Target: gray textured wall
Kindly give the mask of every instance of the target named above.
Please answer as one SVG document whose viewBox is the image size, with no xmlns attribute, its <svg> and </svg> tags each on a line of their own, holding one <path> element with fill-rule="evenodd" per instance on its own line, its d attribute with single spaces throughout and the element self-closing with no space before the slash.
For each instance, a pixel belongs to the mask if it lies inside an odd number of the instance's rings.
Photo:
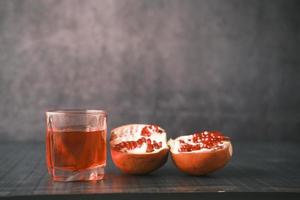
<svg viewBox="0 0 300 200">
<path fill-rule="evenodd" d="M 291 140 L 300 139 L 300 1 L 253 0 L 245 1 L 236 0 L 218 1 L 214 0 L 160 1 L 155 0 L 147 1 L 130 0 L 114 1 L 77 1 L 65 0 L 61 1 L 29 0 L 20 1 L 0 0 L 0 141 L 13 140 L 36 140 L 40 141 L 44 139 L 44 110 L 51 108 L 101 108 L 108 111 L 110 128 L 126 123 L 137 122 L 158 123 L 173 136 L 199 129 L 219 129 L 237 140 Z"/>
</svg>

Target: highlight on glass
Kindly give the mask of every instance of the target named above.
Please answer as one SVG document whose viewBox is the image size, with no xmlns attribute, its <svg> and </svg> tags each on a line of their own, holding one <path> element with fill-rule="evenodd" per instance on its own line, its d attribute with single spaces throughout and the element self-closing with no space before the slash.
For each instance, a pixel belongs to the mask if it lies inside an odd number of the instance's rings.
<svg viewBox="0 0 300 200">
<path fill-rule="evenodd" d="M 102 180 L 104 177 L 104 169 L 106 165 L 106 142 L 107 126 L 106 122 L 107 118 L 107 113 L 102 110 L 51 110 L 46 112 L 46 158 L 48 171 L 54 181 L 74 181 L 97 180 Z"/>
</svg>

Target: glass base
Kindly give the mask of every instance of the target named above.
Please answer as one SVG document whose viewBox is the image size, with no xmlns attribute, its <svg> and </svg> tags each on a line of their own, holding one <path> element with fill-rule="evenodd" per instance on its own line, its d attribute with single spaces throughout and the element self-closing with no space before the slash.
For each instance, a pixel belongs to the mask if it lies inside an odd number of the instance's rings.
<svg viewBox="0 0 300 200">
<path fill-rule="evenodd" d="M 104 165 L 101 165 L 94 168 L 87 169 L 78 171 L 68 171 L 60 169 L 54 168 L 53 170 L 52 177 L 54 181 L 62 181 L 66 182 L 73 181 L 93 181 L 102 180 L 104 177 Z"/>
</svg>

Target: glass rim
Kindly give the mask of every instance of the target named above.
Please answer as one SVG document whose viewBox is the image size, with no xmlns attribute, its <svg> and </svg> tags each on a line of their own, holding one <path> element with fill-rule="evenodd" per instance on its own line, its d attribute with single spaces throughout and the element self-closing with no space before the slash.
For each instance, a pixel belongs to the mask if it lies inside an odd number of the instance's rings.
<svg viewBox="0 0 300 200">
<path fill-rule="evenodd" d="M 87 109 L 50 109 L 52 110 L 47 110 L 44 112 L 48 115 L 49 114 L 74 114 L 97 115 L 102 115 L 106 117 L 107 116 L 107 112 L 103 110 Z"/>
</svg>

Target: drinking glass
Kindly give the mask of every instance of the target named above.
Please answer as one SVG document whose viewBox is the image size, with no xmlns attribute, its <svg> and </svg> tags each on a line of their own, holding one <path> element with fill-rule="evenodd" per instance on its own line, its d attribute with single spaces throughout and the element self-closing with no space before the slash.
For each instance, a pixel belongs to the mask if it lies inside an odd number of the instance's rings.
<svg viewBox="0 0 300 200">
<path fill-rule="evenodd" d="M 46 133 L 46 156 L 48 171 L 49 173 L 55 181 L 69 181 L 92 180 L 101 180 L 104 176 L 104 168 L 106 164 L 106 140 L 107 126 L 106 122 L 107 116 L 106 112 L 102 110 L 54 110 L 46 112 L 46 124 L 47 128 Z"/>
</svg>

